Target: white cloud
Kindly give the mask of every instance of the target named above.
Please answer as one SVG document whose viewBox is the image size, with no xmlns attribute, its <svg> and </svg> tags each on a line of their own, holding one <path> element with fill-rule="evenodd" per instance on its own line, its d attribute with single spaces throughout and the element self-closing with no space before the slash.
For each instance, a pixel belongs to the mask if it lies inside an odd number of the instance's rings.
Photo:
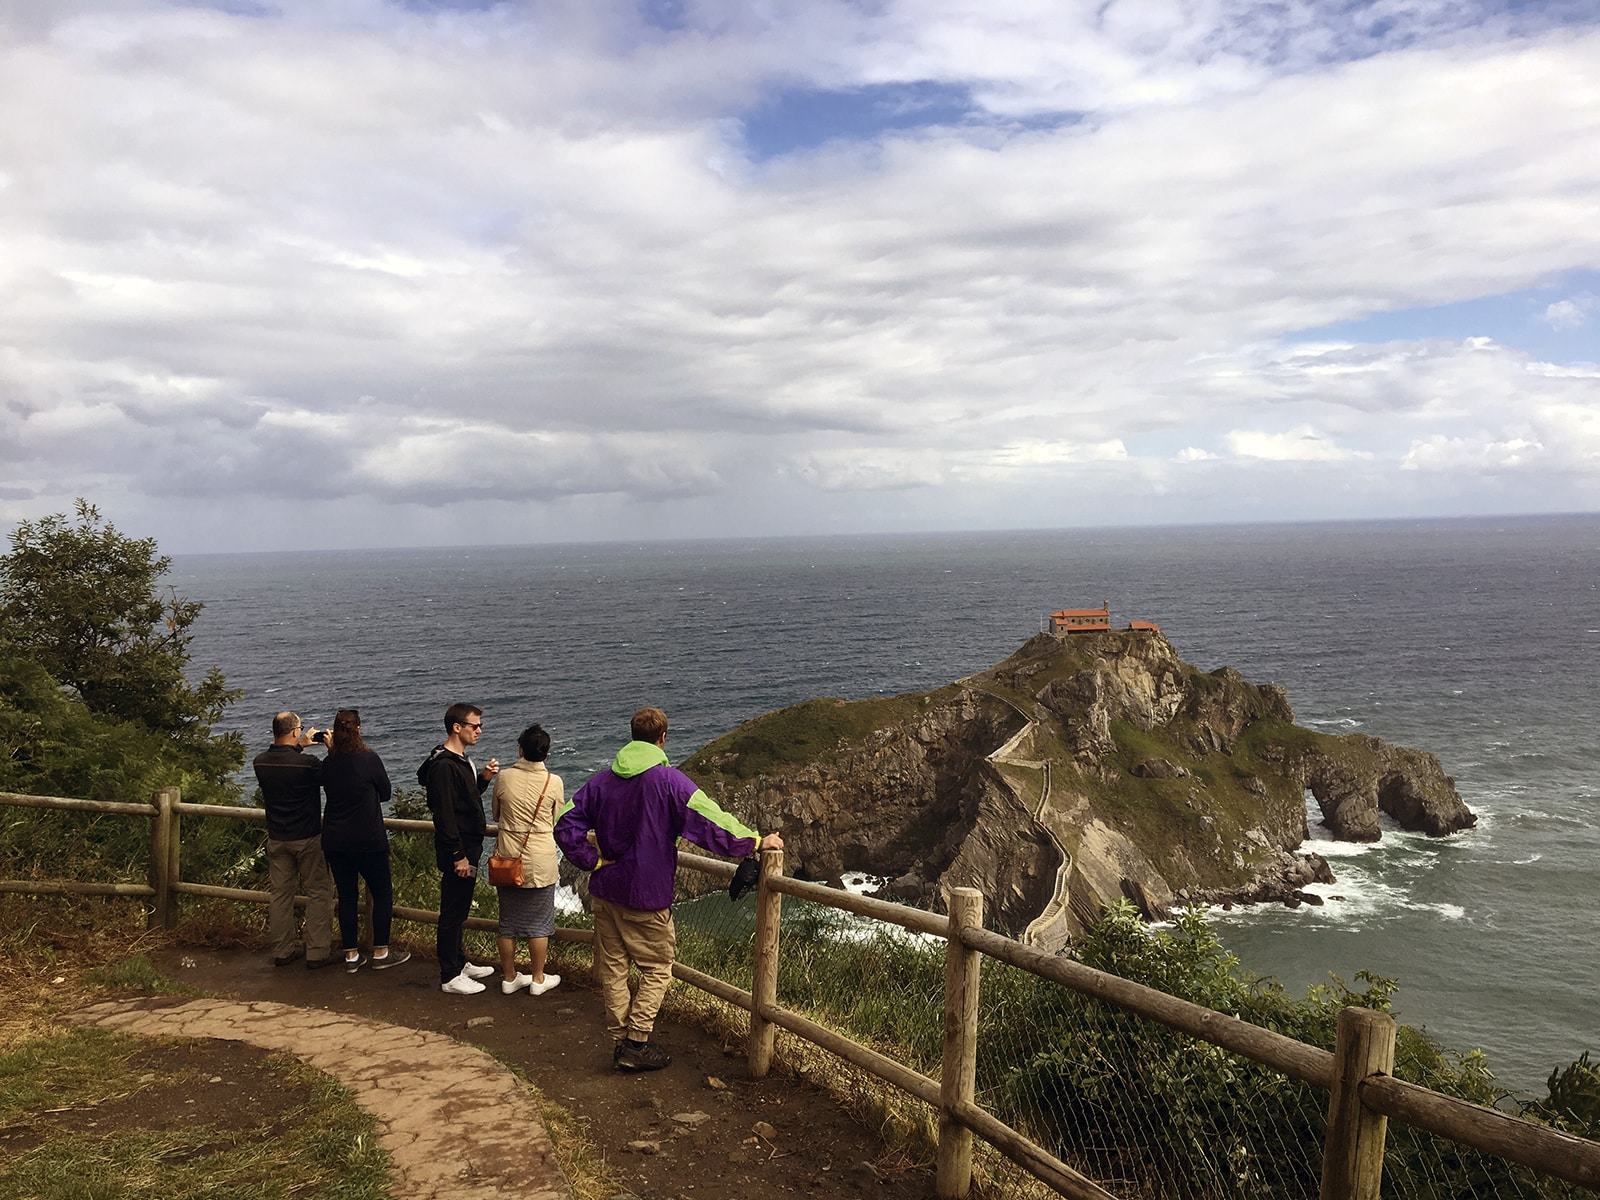
<svg viewBox="0 0 1600 1200">
<path fill-rule="evenodd" d="M 1544 321 L 1556 330 L 1569 330 L 1579 328 L 1587 324 L 1591 313 L 1595 311 L 1598 302 L 1596 296 L 1585 294 L 1579 296 L 1552 303 L 1546 309 L 1543 315 Z"/>
<path fill-rule="evenodd" d="M 1300 427 L 1283 433 L 1243 430 L 1230 431 L 1225 437 L 1231 453 L 1241 457 L 1262 459 L 1279 462 L 1340 462 L 1355 458 L 1370 458 L 1371 455 L 1342 448 L 1324 435 L 1308 427 Z"/>
<path fill-rule="evenodd" d="M 1424 441 L 1414 444 L 1402 461 L 1402 469 L 1414 470 L 1445 471 L 1464 469 L 1495 471 L 1527 467 L 1544 456 L 1544 447 L 1537 443 L 1520 438 L 1498 441 L 1460 437 L 1454 438 L 1436 435 Z"/>
<path fill-rule="evenodd" d="M 1374 6 L 1017 4 L 980 15 L 950 0 L 695 5 L 696 28 L 676 34 L 644 27 L 630 5 L 561 3 L 425 14 L 375 0 L 289 0 L 264 17 L 128 0 L 117 4 L 11 5 L 0 22 L 0 163 L 0 444 L 8 475 L 0 516 L 35 515 L 90 489 L 142 497 L 326 499 L 383 515 L 371 536 L 402 540 L 440 527 L 421 511 L 492 498 L 559 507 L 581 538 L 587 513 L 691 512 L 713 534 L 746 517 L 790 533 L 839 496 L 915 494 L 924 526 L 1015 510 L 1013 489 L 1081 487 L 1110 498 L 1165 497 L 1151 520 L 1220 514 L 1210 480 L 1237 469 L 1276 494 L 1272 462 L 1362 471 L 1374 502 L 1414 503 L 1401 468 L 1511 474 L 1554 450 L 1469 448 L 1560 443 L 1518 425 L 1534 407 L 1570 433 L 1600 402 L 1584 367 L 1531 362 L 1506 329 L 1468 340 L 1286 341 L 1289 335 L 1361 316 L 1527 288 L 1563 272 L 1600 270 L 1600 31 L 1523 32 L 1486 5 L 1420 4 Z M 925 131 L 758 164 L 744 162 L 735 116 L 773 87 L 926 80 L 959 84 L 1007 120 L 1067 109 L 1088 114 L 1075 126 Z M 1590 461 L 1578 452 L 1518 502 L 1569 508 Z M 1593 296 L 1578 290 L 1544 310 L 1549 324 L 1580 330 Z M 509 509 L 478 531 L 488 541 L 523 529 Z M 181 535 L 190 505 L 172 502 L 164 519 Z M 871 528 L 889 502 L 845 517 Z"/>
<path fill-rule="evenodd" d="M 996 468 L 1009 469 L 1024 469 L 1085 462 L 1123 462 L 1129 457 L 1126 447 L 1121 439 L 1114 438 L 1090 444 L 1062 440 L 1034 439 L 1019 440 L 999 447 L 989 456 L 988 463 Z"/>
</svg>

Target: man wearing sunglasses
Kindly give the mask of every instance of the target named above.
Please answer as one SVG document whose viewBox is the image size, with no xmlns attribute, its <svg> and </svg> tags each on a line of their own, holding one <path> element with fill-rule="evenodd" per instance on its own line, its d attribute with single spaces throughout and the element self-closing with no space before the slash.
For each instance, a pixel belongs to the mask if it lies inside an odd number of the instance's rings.
<svg viewBox="0 0 1600 1200">
<path fill-rule="evenodd" d="M 482 709 L 460 702 L 448 708 L 443 719 L 448 738 L 433 750 L 416 772 L 420 784 L 426 789 L 428 805 L 433 816 L 436 863 L 442 875 L 436 946 L 442 991 L 458 995 L 476 994 L 486 989 L 478 980 L 494 973 L 495 967 L 467 962 L 463 942 L 464 926 L 470 912 L 486 828 L 481 796 L 500 768 L 492 757 L 481 771 L 475 770 L 466 751 L 478 742 L 482 731 Z"/>
</svg>

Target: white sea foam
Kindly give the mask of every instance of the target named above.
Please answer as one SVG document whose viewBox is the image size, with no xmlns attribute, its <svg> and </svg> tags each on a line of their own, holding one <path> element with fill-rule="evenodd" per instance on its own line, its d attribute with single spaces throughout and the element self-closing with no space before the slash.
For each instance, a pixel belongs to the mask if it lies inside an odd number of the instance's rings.
<svg viewBox="0 0 1600 1200">
<path fill-rule="evenodd" d="M 1359 842 L 1336 840 L 1325 827 L 1315 826 L 1302 848 L 1309 848 L 1326 858 L 1353 858 L 1373 853 L 1381 848 L 1379 842 Z"/>
<path fill-rule="evenodd" d="M 888 882 L 888 877 L 878 876 L 859 871 L 852 871 L 841 874 L 840 880 L 846 890 L 854 894 L 861 895 L 876 891 Z"/>
</svg>

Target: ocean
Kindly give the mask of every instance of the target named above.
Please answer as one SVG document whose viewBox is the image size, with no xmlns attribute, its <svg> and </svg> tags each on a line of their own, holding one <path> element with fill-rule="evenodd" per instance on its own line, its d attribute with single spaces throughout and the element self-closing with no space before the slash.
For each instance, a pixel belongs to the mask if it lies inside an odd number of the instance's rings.
<svg viewBox="0 0 1600 1200">
<path fill-rule="evenodd" d="M 536 719 L 553 734 L 552 767 L 573 785 L 610 762 L 635 707 L 654 703 L 669 712 L 674 762 L 753 715 L 817 696 L 855 698 L 930 689 L 997 663 L 1040 629 L 1048 611 L 1111 602 L 1113 621 L 1156 620 L 1187 662 L 1285 686 L 1299 722 L 1319 731 L 1361 731 L 1438 754 L 1480 824 L 1443 841 L 1388 828 L 1377 846 L 1325 840 L 1311 803 L 1312 842 L 1336 872 L 1324 906 L 1216 911 L 1216 929 L 1246 966 L 1295 990 L 1365 969 L 1400 980 L 1396 1014 L 1459 1051 L 1481 1047 L 1504 1087 L 1542 1095 L 1548 1074 L 1600 1043 L 1591 995 L 1600 986 L 1593 895 L 1600 848 L 1596 819 L 1600 708 L 1594 676 L 1600 649 L 1600 516 L 1553 517 L 181 556 L 169 579 L 183 596 L 206 603 L 191 650 L 197 668 L 219 667 L 244 696 L 227 714 L 255 753 L 268 742 L 271 714 L 288 707 L 320 727 L 342 706 L 361 709 L 365 736 L 401 784 L 439 739 L 444 707 L 465 698 L 486 710 L 478 758 L 514 759 L 516 733 Z"/>
</svg>

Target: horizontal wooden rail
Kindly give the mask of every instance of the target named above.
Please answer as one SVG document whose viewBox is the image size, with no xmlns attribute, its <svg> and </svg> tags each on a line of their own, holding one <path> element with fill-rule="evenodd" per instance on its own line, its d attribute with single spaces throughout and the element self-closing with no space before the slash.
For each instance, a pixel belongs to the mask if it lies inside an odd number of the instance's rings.
<svg viewBox="0 0 1600 1200">
<path fill-rule="evenodd" d="M 928 911 L 860 895 L 848 891 L 790 877 L 773 877 L 770 882 L 772 888 L 781 893 L 816 902 L 903 928 L 913 932 L 944 938 L 948 933 L 948 918 Z"/>
<path fill-rule="evenodd" d="M 265 809 L 249 806 L 198 804 L 180 801 L 173 806 L 173 811 L 181 815 L 211 816 L 258 822 L 264 822 L 266 818 Z"/>
<path fill-rule="evenodd" d="M 155 889 L 146 884 L 113 884 L 64 881 L 0 880 L 0 893 L 48 895 L 74 894 L 79 895 L 142 898 L 153 898 L 156 894 Z"/>
<path fill-rule="evenodd" d="M 233 888 L 179 881 L 170 885 L 171 891 L 177 894 L 264 904 L 270 901 L 270 893 L 262 890 Z M 294 899 L 297 906 L 305 907 L 307 898 L 297 895 Z"/>
<path fill-rule="evenodd" d="M 976 1105 L 962 1101 L 952 1105 L 952 1115 L 970 1130 L 1000 1149 L 1015 1162 L 1069 1200 L 1118 1200 L 1114 1196 L 1049 1153 L 1025 1136 Z"/>
<path fill-rule="evenodd" d="M 156 812 L 154 805 L 29 795 L 5 792 L 0 792 L 0 805 L 87 812 L 130 815 L 153 818 Z"/>
<path fill-rule="evenodd" d="M 1387 1117 L 1564 1180 L 1592 1188 L 1600 1188 L 1600 1143 L 1576 1137 L 1516 1116 L 1386 1076 L 1374 1076 L 1361 1081 L 1359 1092 L 1362 1104 Z"/>
<path fill-rule="evenodd" d="M 1048 954 L 991 931 L 975 928 L 960 931 L 960 941 L 972 948 L 1030 972 L 1238 1054 L 1307 1083 L 1330 1089 L 1333 1076 L 1333 1056 L 1330 1052 L 1154 989 L 1089 967 L 1068 958 Z"/>
<path fill-rule="evenodd" d="M 736 870 L 736 865 L 725 860 L 708 857 L 679 849 L 678 865 L 713 876 L 725 883 L 731 880 Z"/>
<path fill-rule="evenodd" d="M 672 971 L 674 977 L 713 995 L 748 1012 L 753 1009 L 753 999 L 750 993 L 716 977 L 674 961 Z"/>
<path fill-rule="evenodd" d="M 760 1014 L 764 1019 L 821 1047 L 937 1109 L 940 1102 L 940 1088 L 937 1082 L 891 1059 L 790 1010 L 774 1005 L 763 1005 Z"/>
<path fill-rule="evenodd" d="M 264 809 L 248 806 L 179 803 L 173 807 L 181 815 L 213 816 L 246 821 L 264 822 L 266 818 Z M 433 833 L 434 829 L 433 821 L 395 818 L 385 818 L 382 823 L 386 829 L 393 831 Z M 153 810 L 145 806 L 128 805 L 105 810 L 110 811 L 136 811 L 148 817 Z M 487 826 L 486 836 L 496 836 L 499 828 L 492 823 Z M 85 802 L 74 802 L 69 805 L 51 805 L 51 807 L 81 807 Z"/>
</svg>

